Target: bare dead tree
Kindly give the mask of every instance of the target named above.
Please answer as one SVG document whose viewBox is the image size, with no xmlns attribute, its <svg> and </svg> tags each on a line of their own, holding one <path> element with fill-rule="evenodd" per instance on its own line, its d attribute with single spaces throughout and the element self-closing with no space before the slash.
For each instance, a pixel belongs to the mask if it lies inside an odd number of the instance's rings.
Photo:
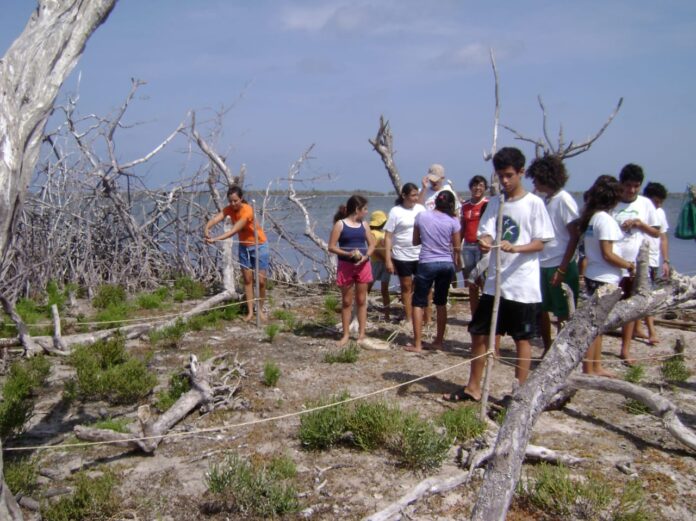
<svg viewBox="0 0 696 521">
<path fill-rule="evenodd" d="M 401 193 L 402 182 L 394 159 L 393 137 L 389 123 L 389 121 L 385 121 L 384 116 L 380 114 L 380 124 L 375 138 L 369 139 L 369 143 L 373 146 L 374 150 L 380 155 L 397 195 Z"/>
<path fill-rule="evenodd" d="M 77 63 L 90 36 L 106 20 L 117 0 L 95 0 L 90 2 L 47 0 L 40 0 L 22 34 L 13 42 L 0 63 L 0 191 L 3 195 L 0 199 L 0 261 L 3 261 L 21 210 L 21 205 L 36 164 L 46 123 L 61 85 Z M 0 458 L 0 518 L 10 520 L 22 520 L 22 514 L 2 478 L 2 462 Z"/>
<path fill-rule="evenodd" d="M 594 135 L 579 143 L 572 141 L 566 143 L 562 124 L 560 124 L 557 142 L 553 142 L 548 131 L 548 121 L 546 108 L 540 95 L 538 101 L 542 114 L 542 120 L 543 138 L 531 138 L 506 125 L 502 125 L 515 136 L 515 139 L 533 144 L 535 148 L 535 154 L 537 158 L 543 155 L 553 155 L 563 159 L 571 158 L 588 151 L 595 142 L 600 138 L 616 116 L 623 103 L 623 98 L 620 98 L 616 106 L 603 125 Z"/>
</svg>

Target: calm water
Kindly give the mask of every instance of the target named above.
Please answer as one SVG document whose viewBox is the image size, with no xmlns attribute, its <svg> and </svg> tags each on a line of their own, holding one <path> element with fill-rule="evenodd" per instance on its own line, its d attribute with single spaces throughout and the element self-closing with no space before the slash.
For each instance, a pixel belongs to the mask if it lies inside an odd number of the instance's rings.
<svg viewBox="0 0 696 521">
<path fill-rule="evenodd" d="M 669 234 L 669 241 L 670 259 L 674 268 L 682 274 L 696 275 L 696 241 L 688 241 L 675 238 L 673 233 L 683 201 L 683 195 L 676 195 L 672 194 L 665 202 L 664 207 L 670 227 Z M 332 224 L 333 215 L 339 205 L 345 203 L 347 196 L 328 196 L 322 195 L 305 202 L 316 223 L 315 232 L 327 242 Z M 368 198 L 370 211 L 382 210 L 387 213 L 394 204 L 395 196 L 372 196 Z M 301 233 L 304 226 L 299 213 L 289 215 L 286 224 L 290 230 Z M 573 194 L 581 208 L 582 206 L 582 194 Z M 290 225 L 293 221 L 297 222 L 296 226 Z M 309 241 L 302 240 L 305 245 Z"/>
</svg>

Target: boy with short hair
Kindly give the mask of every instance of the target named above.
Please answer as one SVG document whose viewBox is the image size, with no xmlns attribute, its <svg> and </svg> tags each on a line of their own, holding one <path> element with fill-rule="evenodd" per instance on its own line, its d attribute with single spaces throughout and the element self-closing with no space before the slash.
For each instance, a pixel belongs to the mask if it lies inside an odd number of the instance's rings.
<svg viewBox="0 0 696 521">
<path fill-rule="evenodd" d="M 474 273 L 477 266 L 483 257 L 478 245 L 477 231 L 479 223 L 488 203 L 488 199 L 485 195 L 488 184 L 484 176 L 476 175 L 469 180 L 470 199 L 461 203 L 462 251 L 462 271 L 464 282 L 468 288 L 470 309 L 472 317 L 479 302 L 480 285 L 482 287 L 483 273 Z"/>
<path fill-rule="evenodd" d="M 668 194 L 666 189 L 662 184 L 655 182 L 650 182 L 645 187 L 643 191 L 643 196 L 647 197 L 654 205 L 660 233 L 658 238 L 650 237 L 647 238 L 650 244 L 649 263 L 649 269 L 650 277 L 653 282 L 660 278 L 669 278 L 671 270 L 668 249 L 668 239 L 667 232 L 669 227 L 665 212 L 662 206 Z M 645 318 L 648 331 L 647 335 L 640 329 L 641 322 L 637 320 L 634 332 L 634 337 L 647 339 L 648 344 L 655 345 L 659 343 L 654 324 L 654 319 L 651 315 Z"/>
<path fill-rule="evenodd" d="M 550 312 L 558 318 L 557 331 L 561 330 L 565 321 L 569 318 L 568 300 L 561 286 L 562 281 L 566 283 L 573 293 L 572 298 L 577 303 L 579 288 L 579 276 L 575 253 L 578 241 L 578 237 L 576 221 L 579 216 L 578 207 L 573 197 L 563 189 L 568 177 L 565 167 L 561 159 L 555 156 L 546 155 L 533 161 L 526 173 L 526 177 L 532 179 L 536 190 L 545 197 L 546 208 L 553 226 L 554 238 L 544 245 L 543 251 L 539 254 L 542 301 L 540 319 L 540 325 L 545 355 L 551 345 L 551 327 Z"/>
<path fill-rule="evenodd" d="M 612 216 L 620 226 L 624 234 L 623 239 L 617 243 L 618 253 L 622 258 L 635 263 L 643 240 L 649 237 L 659 237 L 660 231 L 654 205 L 648 198 L 639 195 L 639 191 L 644 179 L 643 169 L 639 165 L 633 164 L 627 164 L 622 169 L 619 176 L 619 181 L 622 188 L 622 201 L 612 210 Z M 636 321 L 632 321 L 622 326 L 622 346 L 620 356 L 626 365 L 632 365 L 636 362 L 630 356 L 630 347 Z M 620 285 L 623 291 L 623 298 L 628 298 L 632 295 L 633 279 L 624 269 Z"/>
<path fill-rule="evenodd" d="M 531 363 L 531 350 L 530 339 L 538 336 L 536 324 L 541 294 L 539 283 L 539 252 L 543 250 L 545 243 L 553 238 L 553 229 L 543 201 L 537 196 L 526 191 L 523 186 L 525 157 L 519 149 L 505 146 L 494 155 L 493 162 L 503 193 L 490 199 L 479 226 L 478 237 L 481 250 L 484 254 L 492 250 L 488 273 L 483 293 L 469 327 L 472 338 L 472 363 L 468 382 L 465 388 L 448 396 L 449 400 L 481 400 L 481 381 L 486 362 L 485 358 L 477 358 L 485 354 L 489 337 L 496 278 L 496 256 L 501 255 L 501 297 L 496 334 L 511 334 L 517 348 L 516 379 L 521 384 L 526 381 Z M 496 235 L 496 221 L 500 199 L 504 196 L 503 229 L 498 248 L 493 248 Z"/>
</svg>

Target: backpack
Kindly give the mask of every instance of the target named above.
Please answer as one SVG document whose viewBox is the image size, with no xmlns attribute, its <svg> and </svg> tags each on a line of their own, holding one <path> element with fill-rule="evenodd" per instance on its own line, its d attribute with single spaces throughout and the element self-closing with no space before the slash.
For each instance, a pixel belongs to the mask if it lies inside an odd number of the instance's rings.
<svg viewBox="0 0 696 521">
<path fill-rule="evenodd" d="M 680 212 L 677 225 L 675 229 L 675 238 L 690 240 L 691 239 L 696 239 L 696 201 L 693 197 L 690 190 L 688 190 Z"/>
</svg>

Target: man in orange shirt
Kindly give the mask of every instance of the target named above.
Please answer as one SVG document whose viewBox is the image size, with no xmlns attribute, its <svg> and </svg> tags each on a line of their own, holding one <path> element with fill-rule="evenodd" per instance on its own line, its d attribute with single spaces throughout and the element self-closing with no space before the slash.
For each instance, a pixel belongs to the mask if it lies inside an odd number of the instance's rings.
<svg viewBox="0 0 696 521">
<path fill-rule="evenodd" d="M 239 241 L 239 261 L 242 271 L 246 301 L 248 311 L 244 321 L 250 321 L 253 317 L 254 304 L 253 277 L 256 266 L 256 259 L 258 255 L 259 285 L 258 314 L 261 321 L 266 319 L 263 308 L 265 298 L 266 274 L 269 263 L 269 255 L 267 241 L 265 234 L 261 228 L 255 221 L 252 207 L 244 201 L 242 188 L 233 186 L 228 189 L 227 196 L 230 204 L 208 221 L 205 227 L 204 236 L 206 243 L 211 244 L 215 242 L 227 239 L 237 234 Z M 228 216 L 233 223 L 233 227 L 228 231 L 217 237 L 210 238 L 210 228 L 223 221 Z M 256 228 L 256 238 L 254 228 Z"/>
</svg>

